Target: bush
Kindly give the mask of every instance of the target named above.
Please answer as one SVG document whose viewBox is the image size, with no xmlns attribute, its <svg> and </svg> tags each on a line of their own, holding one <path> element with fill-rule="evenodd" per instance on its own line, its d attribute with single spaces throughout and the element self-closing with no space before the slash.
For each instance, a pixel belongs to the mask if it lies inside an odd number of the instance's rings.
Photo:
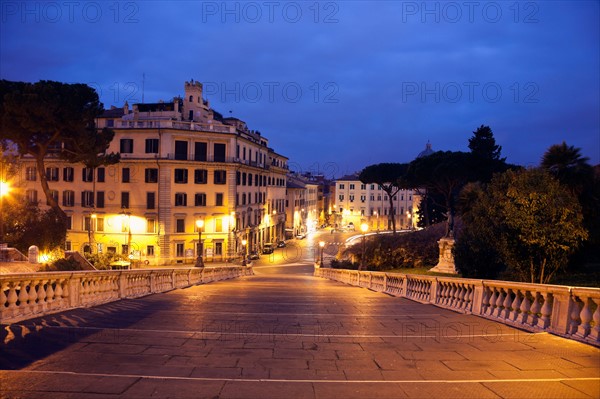
<svg viewBox="0 0 600 399">
<path fill-rule="evenodd" d="M 336 269 L 340 269 L 357 270 L 359 266 L 359 264 L 358 263 L 354 263 L 350 260 L 342 260 L 332 259 L 330 265 L 331 263 L 331 268 Z"/>
<path fill-rule="evenodd" d="M 380 271 L 392 269 L 409 268 L 432 267 L 437 264 L 439 257 L 439 250 L 437 241 L 445 235 L 445 223 L 440 223 L 419 231 L 393 235 L 387 234 L 382 234 L 368 237 L 365 246 L 365 252 L 367 269 L 373 271 Z M 359 259 L 362 257 L 362 246 L 360 242 L 345 251 L 344 256 L 352 255 Z"/>
<path fill-rule="evenodd" d="M 66 259 L 62 258 L 55 261 L 41 268 L 40 271 L 44 272 L 61 271 L 75 271 L 84 270 L 81 266 L 76 260 L 72 259 Z"/>
<path fill-rule="evenodd" d="M 119 255 L 115 253 L 110 252 L 108 253 L 93 254 L 87 253 L 84 254 L 85 258 L 98 270 L 103 270 L 110 269 L 110 264 L 115 261 L 124 260 L 129 260 L 125 256 Z"/>
</svg>

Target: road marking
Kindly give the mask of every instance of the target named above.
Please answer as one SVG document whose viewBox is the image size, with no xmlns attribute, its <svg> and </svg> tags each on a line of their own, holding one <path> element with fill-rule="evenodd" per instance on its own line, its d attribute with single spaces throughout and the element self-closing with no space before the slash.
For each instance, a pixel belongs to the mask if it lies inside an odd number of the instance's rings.
<svg viewBox="0 0 600 399">
<path fill-rule="evenodd" d="M 344 383 L 353 383 L 362 384 L 367 383 L 390 384 L 459 384 L 474 383 L 478 384 L 485 383 L 513 383 L 524 382 L 528 383 L 535 382 L 561 382 L 584 381 L 600 381 L 599 377 L 575 377 L 553 378 L 541 378 L 533 379 L 529 378 L 519 379 L 485 379 L 463 380 L 333 380 L 311 379 L 262 379 L 240 378 L 197 377 L 184 377 L 168 376 L 123 374 L 91 373 L 84 373 L 68 371 L 26 370 L 2 370 L 1 373 L 12 374 L 38 374 L 61 375 L 68 375 L 86 377 L 104 377 L 127 378 L 137 378 L 157 380 L 210 381 L 242 382 L 309 383 L 335 384 Z"/>
<path fill-rule="evenodd" d="M 224 331 L 198 331 L 143 329 L 102 327 L 54 326 L 33 326 L 20 324 L 20 327 L 30 328 L 38 332 L 44 329 L 55 329 L 105 331 L 151 333 L 159 333 L 180 334 L 184 335 L 195 334 L 225 335 L 234 336 L 265 336 L 269 337 L 276 336 L 318 337 L 333 338 L 397 338 L 406 339 L 410 338 L 423 339 L 432 338 L 436 339 L 443 338 L 447 340 L 465 339 L 472 338 L 495 338 L 503 336 L 514 337 L 521 334 L 528 336 L 543 335 L 548 335 L 544 332 L 536 333 L 521 332 L 523 331 L 508 333 L 476 334 L 442 335 L 438 334 L 430 335 L 420 335 L 415 331 L 408 331 L 408 334 L 394 335 L 362 334 L 327 334 L 307 333 L 277 332 L 273 331 L 269 332 L 241 331 L 236 332 Z M 318 323 L 304 328 L 308 330 L 316 327 L 328 329 L 335 327 L 329 323 L 322 324 Z M 221 325 L 225 326 L 239 323 L 239 321 L 233 321 L 229 322 L 220 322 Z M 302 326 L 290 325 L 290 330 L 302 330 Z M 255 323 L 246 323 L 249 325 L 255 325 Z"/>
</svg>

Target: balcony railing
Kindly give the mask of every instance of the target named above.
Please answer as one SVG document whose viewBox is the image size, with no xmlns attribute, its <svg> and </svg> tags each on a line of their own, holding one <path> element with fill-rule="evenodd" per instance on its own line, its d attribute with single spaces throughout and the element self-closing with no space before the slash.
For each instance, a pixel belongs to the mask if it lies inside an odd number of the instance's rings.
<svg viewBox="0 0 600 399">
<path fill-rule="evenodd" d="M 112 271 L 51 272 L 7 275 L 0 276 L 0 318 L 3 323 L 10 323 L 76 308 L 102 304 L 126 298 L 135 298 L 185 287 L 244 276 L 253 274 L 252 267 L 233 267 L 195 268 Z"/>
<path fill-rule="evenodd" d="M 117 122 L 113 128 L 123 129 L 124 128 L 136 129 L 141 128 L 160 128 L 164 129 L 168 128 L 184 130 L 225 133 L 236 133 L 236 130 L 234 126 L 191 122 L 167 120 L 122 120 Z"/>
<path fill-rule="evenodd" d="M 475 315 L 533 332 L 547 332 L 600 347 L 600 289 L 594 288 L 573 287 L 488 280 L 482 280 L 389 273 L 356 271 L 339 269 L 315 268 L 315 276 L 321 277 L 397 296 L 463 313 Z"/>
</svg>

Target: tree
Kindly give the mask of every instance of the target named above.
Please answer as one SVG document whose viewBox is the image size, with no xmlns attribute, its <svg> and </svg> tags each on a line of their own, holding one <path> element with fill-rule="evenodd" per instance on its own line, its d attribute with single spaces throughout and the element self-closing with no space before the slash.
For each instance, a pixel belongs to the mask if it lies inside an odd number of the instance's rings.
<svg viewBox="0 0 600 399">
<path fill-rule="evenodd" d="M 0 141 L 14 143 L 20 155 L 28 155 L 34 158 L 42 189 L 45 194 L 47 202 L 59 217 L 66 219 L 66 215 L 51 194 L 45 172 L 45 159 L 49 156 L 57 156 L 69 158 L 68 154 L 63 153 L 64 146 L 73 150 L 77 145 L 84 146 L 89 153 L 97 155 L 106 151 L 105 140 L 109 135 L 107 132 L 101 133 L 102 138 L 94 141 L 93 137 L 96 133 L 95 118 L 104 111 L 95 90 L 84 84 L 68 84 L 51 81 L 40 81 L 36 83 L 15 82 L 0 80 Z M 94 148 L 91 144 L 100 144 L 100 148 Z"/>
<path fill-rule="evenodd" d="M 466 264 L 463 250 L 459 246 L 468 246 L 468 250 L 477 252 L 479 264 L 472 266 L 477 272 L 477 277 L 486 277 L 481 271 L 490 261 L 494 268 L 503 264 L 522 281 L 548 283 L 556 272 L 567 265 L 569 256 L 576 250 L 587 237 L 587 232 L 583 226 L 581 209 L 572 193 L 564 187 L 546 171 L 539 169 L 517 171 L 508 171 L 493 178 L 485 191 L 479 194 L 479 199 L 463 217 L 465 228 L 459 241 L 463 240 L 455 251 L 457 264 L 462 265 Z"/>
<path fill-rule="evenodd" d="M 395 212 L 393 198 L 400 189 L 404 188 L 408 188 L 404 179 L 404 177 L 408 169 L 408 164 L 392 163 L 381 163 L 368 166 L 363 169 L 359 175 L 359 180 L 365 184 L 378 184 L 387 195 L 389 203 L 390 211 L 388 214 L 389 225 L 391 223 L 392 228 L 394 235 L 396 232 Z"/>
<path fill-rule="evenodd" d="M 584 224 L 589 234 L 589 239 L 584 245 L 584 258 L 598 259 L 597 249 L 600 245 L 600 175 L 594 174 L 594 168 L 588 163 L 589 158 L 581 156 L 581 150 L 564 142 L 560 144 L 552 145 L 544 154 L 541 161 L 541 167 L 553 175 L 577 197 L 582 208 Z"/>
<path fill-rule="evenodd" d="M 502 147 L 496 144 L 491 128 L 488 126 L 482 125 L 473 132 L 473 137 L 469 139 L 469 144 L 468 146 L 472 154 L 483 159 L 494 160 L 500 160 L 504 162 L 505 158 L 501 160 L 500 155 Z"/>
<path fill-rule="evenodd" d="M 406 177 L 409 185 L 416 187 L 424 187 L 431 195 L 427 196 L 432 199 L 436 205 L 444 207 L 446 211 L 447 221 L 446 236 L 451 238 L 454 234 L 454 217 L 456 209 L 455 204 L 457 196 L 463 186 L 468 182 L 477 180 L 477 172 L 473 166 L 473 158 L 470 153 L 458 152 L 445 152 L 439 151 L 426 157 L 418 158 L 411 162 Z M 443 203 L 436 202 L 436 198 L 443 198 Z M 439 194 L 439 197 L 434 194 Z"/>
</svg>

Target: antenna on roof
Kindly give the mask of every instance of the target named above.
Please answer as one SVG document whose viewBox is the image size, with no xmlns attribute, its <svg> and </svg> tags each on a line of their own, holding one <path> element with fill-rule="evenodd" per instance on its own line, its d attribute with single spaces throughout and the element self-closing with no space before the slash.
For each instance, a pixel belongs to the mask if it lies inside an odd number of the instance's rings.
<svg viewBox="0 0 600 399">
<path fill-rule="evenodd" d="M 144 103 L 144 96 L 145 80 L 145 73 L 143 73 L 142 80 L 142 103 Z"/>
</svg>

